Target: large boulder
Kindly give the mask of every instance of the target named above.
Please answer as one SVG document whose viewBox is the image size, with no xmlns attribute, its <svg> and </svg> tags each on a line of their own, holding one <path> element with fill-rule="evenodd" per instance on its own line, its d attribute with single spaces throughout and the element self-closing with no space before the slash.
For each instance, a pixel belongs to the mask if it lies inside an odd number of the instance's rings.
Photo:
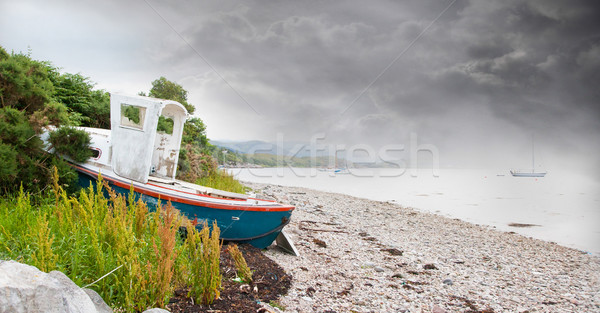
<svg viewBox="0 0 600 313">
<path fill-rule="evenodd" d="M 98 313 L 113 313 L 113 309 L 109 307 L 102 298 L 97 292 L 91 289 L 87 288 L 83 288 L 83 290 L 90 298 L 94 304 Z"/>
<path fill-rule="evenodd" d="M 32 266 L 12 261 L 0 261 L 0 313 L 40 313 L 44 312 L 51 313 L 61 313 L 65 312 L 74 313 L 88 313 L 111 312 L 97 310 L 96 306 L 85 291 L 80 288 L 61 272 L 55 271 L 49 273 L 45 273 Z"/>
</svg>

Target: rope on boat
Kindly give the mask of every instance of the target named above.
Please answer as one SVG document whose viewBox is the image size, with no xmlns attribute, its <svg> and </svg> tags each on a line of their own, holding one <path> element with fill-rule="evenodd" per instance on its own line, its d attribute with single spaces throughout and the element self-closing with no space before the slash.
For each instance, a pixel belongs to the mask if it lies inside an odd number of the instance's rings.
<svg viewBox="0 0 600 313">
<path fill-rule="evenodd" d="M 108 273 L 104 275 L 95 281 L 83 287 L 84 288 L 86 288 L 92 285 L 93 285 L 106 277 L 120 268 L 125 264 L 122 264 Z"/>
</svg>

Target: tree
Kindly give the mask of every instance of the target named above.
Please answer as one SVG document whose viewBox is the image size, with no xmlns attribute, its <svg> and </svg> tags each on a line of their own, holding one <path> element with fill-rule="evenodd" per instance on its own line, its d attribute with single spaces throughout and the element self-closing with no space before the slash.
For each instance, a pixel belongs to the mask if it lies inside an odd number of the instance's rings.
<svg viewBox="0 0 600 313">
<path fill-rule="evenodd" d="M 182 146 L 180 150 L 178 165 L 178 178 L 194 182 L 198 179 L 213 174 L 216 170 L 218 165 L 216 161 L 211 155 L 211 146 L 206 135 L 206 127 L 202 120 L 197 117 L 193 117 L 186 122 L 182 136 Z M 179 84 L 169 81 L 164 76 L 152 82 L 152 88 L 148 95 L 152 97 L 177 101 L 183 105 L 191 115 L 194 111 L 194 106 L 187 102 L 187 91 Z M 141 91 L 140 95 L 145 94 Z"/>
<path fill-rule="evenodd" d="M 55 89 L 53 97 L 56 101 L 65 104 L 69 110 L 72 120 L 76 121 L 76 125 L 90 127 L 110 129 L 110 98 L 109 93 L 103 90 L 93 90 L 95 84 L 91 82 L 89 78 L 78 74 L 65 73 L 61 75 L 56 75 L 52 78 Z"/>
<path fill-rule="evenodd" d="M 195 107 L 187 102 L 187 91 L 180 85 L 174 82 L 172 82 L 161 76 L 160 78 L 152 82 L 152 87 L 148 96 L 162 99 L 166 99 L 176 101 L 182 104 L 187 110 L 189 114 L 193 114 L 195 110 Z"/>
<path fill-rule="evenodd" d="M 184 105 L 184 106 L 191 115 L 194 111 L 194 106 L 187 102 L 187 91 L 179 84 L 169 81 L 165 77 L 161 77 L 152 82 L 152 88 L 148 95 L 157 98 L 177 101 Z M 208 152 L 207 150 L 210 146 L 208 139 L 206 136 L 206 127 L 202 120 L 197 117 L 193 117 L 185 123 L 182 139 L 182 143 L 184 146 L 189 144 L 193 146 L 198 147 L 204 152 Z M 140 92 L 140 96 L 145 93 Z"/>
<path fill-rule="evenodd" d="M 56 75 L 57 69 L 53 67 L 47 62 L 43 62 L 32 60 L 29 56 L 22 54 L 18 54 L 8 55 L 4 49 L 0 46 L 0 105 L 3 107 L 12 107 L 19 110 L 24 110 L 30 113 L 37 111 L 43 108 L 45 104 L 49 102 L 54 91 L 54 87 L 50 78 L 52 75 Z"/>
<path fill-rule="evenodd" d="M 206 126 L 200 118 L 194 117 L 188 120 L 184 126 L 184 129 L 182 139 L 182 143 L 187 144 L 191 144 L 196 145 L 202 148 L 206 148 L 209 144 L 208 139 L 206 135 Z"/>
</svg>

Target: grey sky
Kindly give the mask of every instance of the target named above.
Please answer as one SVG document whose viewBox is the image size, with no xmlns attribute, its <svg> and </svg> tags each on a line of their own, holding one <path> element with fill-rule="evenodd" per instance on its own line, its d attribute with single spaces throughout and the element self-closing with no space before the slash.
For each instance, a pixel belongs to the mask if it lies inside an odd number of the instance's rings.
<svg viewBox="0 0 600 313">
<path fill-rule="evenodd" d="M 538 157 L 546 169 L 582 168 L 599 173 L 600 161 L 600 3 L 596 1 L 456 1 L 355 103 L 351 102 L 452 2 L 439 0 L 421 1 L 279 1 L 275 2 L 239 1 L 198 2 L 132 1 L 33 1 L 0 2 L 0 44 L 9 51 L 26 51 L 30 46 L 33 58 L 51 61 L 68 72 L 80 72 L 98 83 L 99 88 L 133 94 L 149 90 L 151 80 L 164 76 L 183 85 L 213 139 L 274 141 L 278 132 L 287 140 L 307 141 L 316 133 L 323 132 L 331 143 L 383 145 L 408 143 L 410 132 L 417 133 L 420 143 L 429 143 L 439 147 L 442 165 L 453 166 L 524 167 L 529 165 L 531 133 L 535 133 Z"/>
</svg>

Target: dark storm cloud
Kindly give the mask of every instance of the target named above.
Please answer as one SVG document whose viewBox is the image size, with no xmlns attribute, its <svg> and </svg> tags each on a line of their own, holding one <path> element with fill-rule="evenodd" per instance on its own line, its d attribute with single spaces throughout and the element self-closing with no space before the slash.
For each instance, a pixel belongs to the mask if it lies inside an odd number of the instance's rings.
<svg viewBox="0 0 600 313">
<path fill-rule="evenodd" d="M 531 133 L 539 133 L 540 147 L 554 157 L 582 156 L 578 162 L 590 163 L 599 168 L 598 158 L 588 157 L 600 152 L 596 138 L 600 129 L 600 5 L 598 1 L 451 1 L 447 0 L 311 2 L 285 1 L 271 2 L 237 1 L 201 2 L 163 2 L 147 0 L 149 2 L 64 5 L 64 11 L 74 13 L 96 24 L 83 26 L 93 31 L 89 39 L 95 48 L 107 38 L 95 36 L 111 21 L 109 43 L 119 43 L 101 52 L 120 61 L 113 74 L 124 68 L 123 76 L 140 73 L 148 82 L 161 75 L 182 83 L 199 109 L 197 113 L 207 121 L 210 135 L 219 139 L 254 139 L 273 140 L 278 131 L 291 140 L 307 140 L 315 133 L 323 131 L 332 142 L 383 144 L 405 142 L 410 132 L 437 146 L 450 163 L 462 158 L 464 162 L 501 164 L 509 151 L 522 149 Z M 129 62 L 122 56 L 125 51 L 134 58 Z M 124 76 L 122 84 L 127 84 L 132 77 Z M 432 24 L 434 20 L 451 3 L 450 7 Z M 110 68 L 104 60 L 102 68 Z"/>
<path fill-rule="evenodd" d="M 202 18 L 179 28 L 181 33 L 261 115 L 258 119 L 271 131 L 281 131 L 294 138 L 307 139 L 315 132 L 326 132 L 332 139 L 349 142 L 366 142 L 382 145 L 406 136 L 411 130 L 449 151 L 458 142 L 471 142 L 469 149 L 491 140 L 510 149 L 516 134 L 537 132 L 559 141 L 549 151 L 558 151 L 563 147 L 575 148 L 584 145 L 588 152 L 597 152 L 599 144 L 589 144 L 590 133 L 600 132 L 598 94 L 600 66 L 600 12 L 595 2 L 527 1 L 457 1 L 403 54 L 386 71 L 381 73 L 433 20 L 451 2 L 443 1 L 381 2 L 365 6 L 361 3 L 315 3 L 301 6 L 293 2 L 264 5 L 249 3 L 239 5 L 225 4 L 220 8 L 209 8 Z M 187 46 L 181 45 L 176 49 L 166 49 L 162 60 L 198 65 L 199 72 L 207 70 Z M 190 8 L 170 8 L 184 15 Z M 237 109 L 245 104 L 237 100 Z M 233 103 L 223 104 L 233 109 Z"/>
<path fill-rule="evenodd" d="M 564 80 L 556 74 L 585 78 L 586 69 L 589 76 L 596 72 L 572 63 L 578 57 L 584 62 L 594 57 L 579 57 L 597 47 L 595 35 L 597 10 L 593 8 L 560 15 L 561 8 L 547 8 L 543 10 L 531 5 L 519 3 L 505 7 L 487 6 L 483 3 L 464 7 L 454 20 L 441 19 L 426 36 L 383 77 L 381 85 L 401 86 L 405 89 L 420 88 L 413 93 L 434 89 L 451 94 L 458 91 L 442 87 L 447 83 L 451 86 L 459 73 L 470 81 L 469 92 L 503 95 L 507 93 L 540 92 Z M 239 6 L 232 11 L 218 13 L 182 31 L 193 46 L 198 48 L 208 60 L 224 71 L 231 70 L 250 79 L 257 79 L 273 87 L 302 95 L 297 99 L 330 97 L 337 94 L 356 95 L 424 28 L 427 20 L 414 18 L 401 20 L 392 27 L 377 27 L 379 20 L 366 21 L 356 11 L 345 21 L 338 15 L 316 12 L 300 12 L 306 15 L 284 17 L 268 22 L 250 19 L 261 9 Z M 549 62 L 561 62 L 552 66 L 568 68 L 568 72 L 552 73 L 544 65 Z M 190 59 L 197 58 L 184 46 L 180 46 Z M 432 102 L 427 92 L 420 92 L 424 98 L 423 102 Z M 432 3 L 443 4 L 438 1 L 421 6 L 432 7 Z M 406 7 L 419 13 L 419 8 Z M 436 15 L 429 13 L 430 20 Z"/>
</svg>

